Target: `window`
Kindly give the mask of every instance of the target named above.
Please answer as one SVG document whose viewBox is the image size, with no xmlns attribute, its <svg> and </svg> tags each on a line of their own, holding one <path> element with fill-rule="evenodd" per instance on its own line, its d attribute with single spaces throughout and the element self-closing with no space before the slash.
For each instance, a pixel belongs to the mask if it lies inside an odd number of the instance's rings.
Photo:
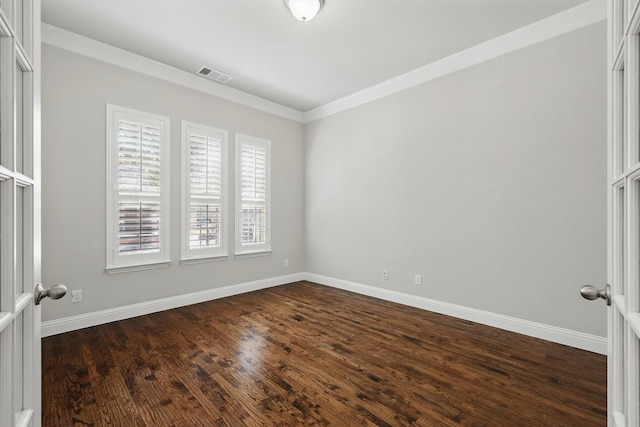
<svg viewBox="0 0 640 427">
<path fill-rule="evenodd" d="M 182 186 L 182 262 L 212 259 L 216 257 L 223 257 L 227 255 L 227 206 L 227 178 L 226 166 L 228 136 L 227 131 L 199 125 L 182 121 L 182 157 L 183 161 Z"/>
<path fill-rule="evenodd" d="M 169 265 L 169 134 L 169 118 L 107 104 L 107 272 L 127 271 Z"/>
<path fill-rule="evenodd" d="M 236 141 L 236 254 L 246 254 L 266 252 L 271 251 L 270 242 L 270 141 L 253 137 L 237 134 Z"/>
</svg>

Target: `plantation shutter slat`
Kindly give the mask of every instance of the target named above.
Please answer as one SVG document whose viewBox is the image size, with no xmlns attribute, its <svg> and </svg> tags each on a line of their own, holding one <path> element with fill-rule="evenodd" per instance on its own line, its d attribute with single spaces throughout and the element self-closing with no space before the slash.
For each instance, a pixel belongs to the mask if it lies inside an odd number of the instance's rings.
<svg viewBox="0 0 640 427">
<path fill-rule="evenodd" d="M 241 152 L 241 168 L 242 172 L 241 179 L 241 194 L 243 200 L 266 201 L 266 151 L 264 148 L 243 144 Z"/>
<path fill-rule="evenodd" d="M 192 249 L 200 249 L 216 247 L 220 246 L 221 208 L 219 204 L 212 204 L 190 203 L 190 209 L 189 226 L 190 230 L 189 239 L 189 247 Z"/>
<path fill-rule="evenodd" d="M 243 245 L 249 245 L 264 244 L 266 240 L 266 210 L 265 206 L 256 204 L 244 204 L 243 202 L 241 216 L 241 225 L 242 235 L 241 237 Z"/>
<path fill-rule="evenodd" d="M 130 201 L 130 202 L 119 202 L 119 250 L 120 254 L 135 251 L 154 251 L 156 252 L 160 250 L 160 203 Z"/>
<path fill-rule="evenodd" d="M 161 173 L 161 165 L 160 128 L 138 123 L 129 122 L 121 119 L 118 123 L 118 187 L 119 193 L 135 193 L 159 197 L 162 189 L 160 185 Z"/>
</svg>

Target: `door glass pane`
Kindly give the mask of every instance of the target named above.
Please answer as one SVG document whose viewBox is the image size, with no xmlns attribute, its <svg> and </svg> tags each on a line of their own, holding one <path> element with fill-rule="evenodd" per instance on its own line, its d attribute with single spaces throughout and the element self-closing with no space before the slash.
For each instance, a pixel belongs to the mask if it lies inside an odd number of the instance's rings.
<svg viewBox="0 0 640 427">
<path fill-rule="evenodd" d="M 16 84 L 15 88 L 16 92 L 15 109 L 16 124 L 15 133 L 16 145 L 15 149 L 16 155 L 16 169 L 19 173 L 24 171 L 23 162 L 24 155 L 23 144 L 23 131 L 24 127 L 23 125 L 24 121 L 23 106 L 24 82 L 24 74 L 18 65 L 16 65 L 16 70 L 15 74 Z"/>
<path fill-rule="evenodd" d="M 8 283 L 4 283 L 4 272 L 0 269 L 0 311 L 4 310 L 8 311 L 9 307 L 7 307 L 10 301 L 4 301 L 2 298 L 3 293 L 2 290 L 9 289 L 12 284 Z M 2 235 L 7 228 L 8 218 L 6 218 L 6 215 L 0 215 L 0 256 L 5 257 L 8 255 L 2 252 L 3 243 L 3 239 Z M 4 204 L 7 199 L 7 192 L 10 187 L 9 182 L 5 181 L 0 181 L 0 209 L 4 209 Z M 1 268 L 3 262 L 0 262 L 0 268 Z"/>
<path fill-rule="evenodd" d="M 12 422 L 11 411 L 13 407 L 12 398 L 13 393 L 12 378 L 5 378 L 4 375 L 6 371 L 4 369 L 0 369 L 0 426 L 9 425 L 9 422 Z M 0 331 L 0 360 L 4 363 L 11 363 L 13 355 L 10 343 L 12 339 L 12 324 Z"/>
<path fill-rule="evenodd" d="M 614 250 L 615 254 L 614 276 L 613 291 L 614 295 L 623 294 L 625 293 L 624 287 L 625 285 L 625 230 L 625 191 L 624 187 L 619 187 L 615 190 L 614 197 L 614 232 L 616 235 Z"/>
<path fill-rule="evenodd" d="M 24 346 L 24 331 L 23 312 L 16 317 L 14 324 L 14 351 L 15 353 L 13 370 L 14 376 L 13 409 L 13 413 L 17 416 L 24 408 L 23 378 L 24 374 L 23 358 Z"/>
<path fill-rule="evenodd" d="M 626 13 L 625 0 L 614 0 L 614 12 L 615 36 L 617 40 L 621 40 L 624 34 L 624 29 L 626 21 Z"/>
<path fill-rule="evenodd" d="M 10 169 L 13 167 L 11 163 L 10 152 L 9 147 L 6 141 L 0 141 L 0 164 Z M 0 56 L 4 55 L 4 44 L 0 42 Z M 2 68 L 0 68 L 0 81 L 4 78 L 4 74 L 5 70 Z M 0 86 L 0 99 L 4 98 L 4 94 L 2 91 L 1 84 Z"/>
<path fill-rule="evenodd" d="M 15 0 L 15 20 L 14 29 L 17 36 L 18 41 L 22 44 L 24 39 L 23 34 L 24 36 L 24 23 L 23 10 L 24 12 L 23 0 Z"/>
<path fill-rule="evenodd" d="M 638 417 L 637 404 L 638 396 L 639 374 L 634 364 L 638 362 L 638 338 L 630 324 L 628 323 L 628 319 L 625 319 L 626 326 L 625 347 L 626 352 L 625 354 L 626 362 L 630 364 L 627 368 L 626 383 L 627 389 L 625 390 L 626 402 L 625 407 L 629 411 L 625 413 L 628 425 L 632 425 L 636 426 L 640 425 L 640 420 Z"/>
<path fill-rule="evenodd" d="M 635 397 L 635 399 L 632 397 L 629 399 L 630 405 L 635 405 L 634 412 L 634 416 L 638 418 L 636 423 L 640 425 L 640 370 L 638 366 L 632 367 L 634 366 L 629 366 L 635 374 L 635 378 L 633 378 L 634 388 L 634 392 L 630 395 Z M 632 343 L 633 349 L 633 354 L 631 362 L 632 364 L 634 360 L 636 364 L 640 364 L 640 341 L 633 328 L 629 327 L 630 339 Z"/>
<path fill-rule="evenodd" d="M 635 412 L 638 416 L 640 421 L 640 392 L 637 391 L 640 390 L 640 341 L 638 336 L 633 332 L 634 338 L 633 336 L 635 348 L 635 363 L 639 365 L 635 369 L 637 375 L 635 379 L 636 396 L 635 397 L 635 406 L 636 404 Z M 634 401 L 632 399 L 632 404 Z"/>
<path fill-rule="evenodd" d="M 32 36 L 33 20 L 34 0 L 16 0 L 21 3 L 20 6 L 21 26 L 20 39 L 21 44 L 28 57 L 33 59 L 33 34 Z"/>
<path fill-rule="evenodd" d="M 625 87 L 624 80 L 624 70 L 613 72 L 614 84 L 614 107 L 616 114 L 614 121 L 616 124 L 614 134 L 614 158 L 615 174 L 618 175 L 622 174 L 626 166 L 626 142 L 625 117 L 625 113 L 624 109 L 625 99 L 624 91 Z"/>
<path fill-rule="evenodd" d="M 7 184 L 5 181 L 0 181 L 0 213 L 4 207 L 5 195 Z M 0 215 L 0 259 L 5 255 L 2 250 L 2 246 L 1 241 L 2 243 L 1 231 L 5 229 L 5 223 L 7 219 L 2 215 Z M 2 297 L 3 292 L 1 290 L 4 284 L 0 282 L 0 310 L 1 312 L 4 306 L 3 302 Z M 2 280 L 3 275 L 2 264 L 0 261 L 0 280 Z"/>
<path fill-rule="evenodd" d="M 24 248 L 23 244 L 24 230 L 24 222 L 23 218 L 24 208 L 24 188 L 17 186 L 16 190 L 16 255 L 15 286 L 16 296 L 23 292 L 24 274 Z"/>
<path fill-rule="evenodd" d="M 614 395 L 614 401 L 617 406 L 613 409 L 624 414 L 627 414 L 625 392 L 626 388 L 625 359 L 625 322 L 623 316 L 618 310 L 614 308 L 614 326 L 613 330 L 615 335 L 614 340 L 615 345 L 614 352 L 614 356 L 615 360 L 614 365 L 616 369 L 614 373 L 615 377 L 615 389 L 611 391 Z"/>
<path fill-rule="evenodd" d="M 627 166 L 628 153 L 627 132 L 627 113 L 625 108 L 626 100 L 625 83 L 625 79 L 624 70 L 622 70 L 620 74 L 621 74 L 621 85 L 620 108 L 620 118 L 621 122 L 622 130 L 620 143 L 622 147 L 621 169 L 620 171 L 621 173 L 626 170 Z"/>
<path fill-rule="evenodd" d="M 33 123 L 33 107 L 28 101 L 29 97 L 33 90 L 33 72 L 21 72 L 21 81 L 22 87 L 21 106 L 20 110 L 21 116 L 20 135 L 22 135 L 21 141 L 22 149 L 22 156 L 21 169 L 22 173 L 32 178 L 34 177 L 33 172 L 33 157 L 31 154 L 33 150 L 33 132 L 31 124 Z"/>
</svg>

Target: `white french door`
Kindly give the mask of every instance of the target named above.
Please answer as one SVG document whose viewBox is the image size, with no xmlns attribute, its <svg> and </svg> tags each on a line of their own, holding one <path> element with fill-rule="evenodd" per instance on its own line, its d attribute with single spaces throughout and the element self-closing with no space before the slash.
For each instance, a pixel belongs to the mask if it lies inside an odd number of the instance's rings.
<svg viewBox="0 0 640 427">
<path fill-rule="evenodd" d="M 609 56 L 608 61 L 609 109 L 608 165 L 609 187 L 609 280 L 611 284 L 611 307 L 608 314 L 608 366 L 608 410 L 610 426 L 640 426 L 640 121 L 640 0 L 609 0 L 608 7 Z"/>
<path fill-rule="evenodd" d="M 19 426 L 39 427 L 41 418 L 40 379 L 40 309 L 34 303 L 34 284 L 40 280 L 40 79 L 38 70 L 40 58 L 40 0 L 0 0 L 0 427 Z"/>
</svg>

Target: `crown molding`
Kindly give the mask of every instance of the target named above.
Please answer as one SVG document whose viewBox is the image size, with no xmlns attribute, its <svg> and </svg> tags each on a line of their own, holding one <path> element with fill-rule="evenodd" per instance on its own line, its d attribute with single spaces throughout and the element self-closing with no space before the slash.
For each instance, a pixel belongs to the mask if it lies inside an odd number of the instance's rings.
<svg viewBox="0 0 640 427">
<path fill-rule="evenodd" d="M 606 19 L 606 0 L 592 0 L 583 4 L 513 31 L 360 91 L 306 112 L 302 112 L 233 88 L 209 81 L 190 73 L 130 52 L 68 31 L 45 23 L 42 24 L 42 42 L 57 47 L 82 55 L 154 77 L 278 116 L 302 123 L 309 123 L 339 113 L 447 75 L 545 41 L 596 23 Z"/>
<path fill-rule="evenodd" d="M 586 3 L 523 27 L 434 62 L 317 108 L 307 111 L 304 115 L 304 122 L 309 123 L 399 92 L 469 67 L 480 64 L 504 55 L 545 41 L 599 22 L 605 20 L 607 16 L 606 0 L 592 0 Z"/>
<path fill-rule="evenodd" d="M 71 52 L 137 72 L 192 89 L 268 113 L 298 122 L 304 122 L 304 114 L 299 111 L 233 88 L 212 81 L 206 80 L 196 75 L 130 52 L 42 22 L 42 42 Z"/>
</svg>

